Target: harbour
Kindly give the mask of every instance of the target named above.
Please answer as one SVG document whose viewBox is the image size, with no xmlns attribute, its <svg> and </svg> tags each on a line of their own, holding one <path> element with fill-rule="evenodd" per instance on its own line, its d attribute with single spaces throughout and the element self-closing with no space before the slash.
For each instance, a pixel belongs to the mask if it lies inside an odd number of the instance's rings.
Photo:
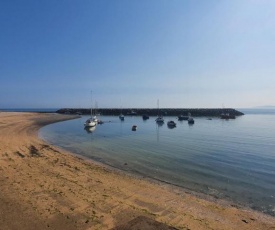
<svg viewBox="0 0 275 230">
<path fill-rule="evenodd" d="M 177 121 L 176 117 L 169 116 L 165 117 L 165 122 L 161 125 L 156 124 L 154 116 L 144 121 L 141 116 L 126 116 L 123 122 L 116 116 L 99 116 L 106 123 L 97 126 L 93 131 L 84 130 L 83 123 L 87 117 L 85 116 L 77 120 L 68 121 L 48 126 L 41 130 L 42 137 L 49 142 L 83 156 L 124 171 L 163 182 L 208 195 L 257 210 L 271 215 L 275 212 L 274 208 L 275 199 L 273 195 L 275 191 L 274 182 L 275 174 L 275 147 L 272 141 L 275 137 L 273 130 L 275 126 L 273 114 L 248 114 L 232 120 L 224 120 L 214 116 L 210 121 L 207 117 L 194 117 L 195 125 L 189 125 L 187 121 Z M 170 120 L 176 121 L 176 127 L 171 128 L 166 124 Z M 135 133 L 131 129 L 134 124 L 138 127 Z"/>
</svg>

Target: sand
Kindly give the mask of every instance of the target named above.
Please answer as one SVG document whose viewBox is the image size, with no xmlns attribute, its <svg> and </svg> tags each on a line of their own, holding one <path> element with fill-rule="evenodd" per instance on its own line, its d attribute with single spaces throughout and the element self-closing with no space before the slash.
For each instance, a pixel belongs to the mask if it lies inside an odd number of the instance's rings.
<svg viewBox="0 0 275 230">
<path fill-rule="evenodd" d="M 57 147 L 51 145 L 38 138 L 38 130 L 43 126 L 51 123 L 74 118 L 73 116 L 65 115 L 30 113 L 20 113 L 0 112 L 0 230 L 13 229 L 67 229 L 160 229 L 190 229 L 194 230 L 207 229 L 275 229 L 275 218 L 258 212 L 228 204 L 226 202 L 206 200 L 165 184 L 156 183 L 124 174 L 90 161 L 85 160 Z"/>
</svg>

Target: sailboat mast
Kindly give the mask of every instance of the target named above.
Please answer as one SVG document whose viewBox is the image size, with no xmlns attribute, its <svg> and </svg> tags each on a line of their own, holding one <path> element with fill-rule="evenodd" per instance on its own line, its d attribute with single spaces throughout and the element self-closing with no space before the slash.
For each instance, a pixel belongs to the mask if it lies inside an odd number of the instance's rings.
<svg viewBox="0 0 275 230">
<path fill-rule="evenodd" d="M 158 113 L 158 117 L 159 115 L 159 98 L 157 101 Z"/>
</svg>

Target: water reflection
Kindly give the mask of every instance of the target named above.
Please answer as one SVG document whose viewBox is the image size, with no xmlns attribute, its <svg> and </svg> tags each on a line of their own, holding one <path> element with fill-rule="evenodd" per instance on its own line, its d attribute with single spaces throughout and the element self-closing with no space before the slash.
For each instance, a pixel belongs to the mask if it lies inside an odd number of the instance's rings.
<svg viewBox="0 0 275 230">
<path fill-rule="evenodd" d="M 96 126 L 92 127 L 86 127 L 84 128 L 87 133 L 93 133 L 95 131 L 96 127 Z"/>
<path fill-rule="evenodd" d="M 162 125 L 163 127 L 164 122 L 156 122 L 157 126 L 161 127 Z"/>
<path fill-rule="evenodd" d="M 160 126 L 157 122 L 156 124 L 156 132 L 157 138 L 157 142 L 159 142 L 159 128 Z"/>
</svg>

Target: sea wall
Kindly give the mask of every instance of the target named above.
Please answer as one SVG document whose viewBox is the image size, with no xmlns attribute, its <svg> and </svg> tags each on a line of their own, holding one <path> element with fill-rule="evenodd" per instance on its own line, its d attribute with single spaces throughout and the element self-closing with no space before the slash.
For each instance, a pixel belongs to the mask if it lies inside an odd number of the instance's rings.
<svg viewBox="0 0 275 230">
<path fill-rule="evenodd" d="M 234 109 L 230 108 L 174 108 L 162 108 L 158 109 L 142 108 L 125 108 L 121 109 L 115 108 L 103 108 L 95 110 L 97 111 L 95 112 L 102 115 L 113 115 L 117 116 L 122 113 L 122 114 L 127 115 L 141 115 L 146 114 L 150 116 L 162 115 L 165 116 L 171 116 L 188 115 L 189 112 L 193 116 L 213 116 L 211 117 L 219 116 L 223 113 L 228 113 L 231 115 L 239 116 L 244 115 L 243 113 Z M 64 114 L 79 114 L 88 115 L 91 113 L 91 109 L 75 108 L 64 108 L 56 111 L 57 113 Z"/>
</svg>

